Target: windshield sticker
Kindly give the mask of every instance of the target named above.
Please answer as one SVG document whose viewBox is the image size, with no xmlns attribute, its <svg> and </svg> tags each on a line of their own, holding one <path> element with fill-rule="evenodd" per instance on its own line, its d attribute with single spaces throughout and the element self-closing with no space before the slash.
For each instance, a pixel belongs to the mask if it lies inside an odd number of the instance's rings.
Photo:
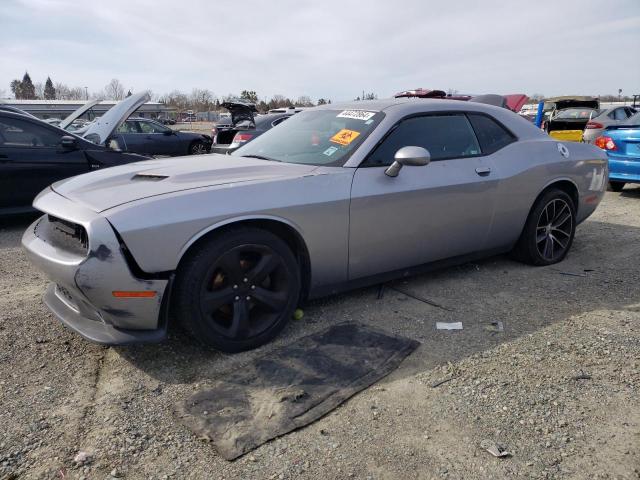
<svg viewBox="0 0 640 480">
<path fill-rule="evenodd" d="M 362 111 L 358 110 L 347 110 L 338 114 L 336 118 L 347 118 L 366 121 L 370 119 L 375 116 L 375 112 Z"/>
<path fill-rule="evenodd" d="M 330 139 L 331 142 L 340 144 L 344 146 L 348 145 L 360 135 L 360 132 L 355 131 L 347 129 L 342 129 L 332 137 Z"/>
<path fill-rule="evenodd" d="M 323 152 L 324 155 L 329 156 L 333 155 L 338 149 L 338 147 L 332 146 L 328 148 Z"/>
</svg>

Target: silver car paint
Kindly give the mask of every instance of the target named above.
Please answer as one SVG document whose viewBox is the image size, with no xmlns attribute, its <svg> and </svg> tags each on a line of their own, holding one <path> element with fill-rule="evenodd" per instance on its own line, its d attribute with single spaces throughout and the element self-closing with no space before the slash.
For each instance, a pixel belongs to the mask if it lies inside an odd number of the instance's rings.
<svg viewBox="0 0 640 480">
<path fill-rule="evenodd" d="M 578 216 L 581 221 L 593 211 L 604 194 L 607 172 L 606 154 L 587 144 L 567 143 L 564 157 L 557 142 L 514 113 L 501 108 L 458 101 L 410 99 L 395 99 L 387 101 L 361 102 L 323 107 L 333 109 L 384 110 L 385 118 L 342 167 L 314 167 L 216 155 L 155 160 L 98 171 L 58 183 L 34 203 L 37 209 L 88 226 L 94 245 L 102 241 L 94 236 L 111 236 L 92 229 L 99 218 L 113 226 L 142 270 L 148 273 L 174 271 L 183 255 L 194 242 L 221 226 L 250 219 L 268 219 L 290 225 L 306 243 L 311 263 L 311 295 L 329 285 L 451 256 L 492 248 L 510 249 L 517 240 L 534 200 L 547 185 L 559 180 L 571 182 L 579 191 Z M 385 176 L 382 168 L 357 168 L 369 152 L 399 120 L 409 115 L 445 111 L 473 111 L 487 113 L 506 125 L 520 140 L 489 156 L 431 162 L 423 167 L 404 167 L 396 179 Z M 93 264 L 94 289 L 110 289 L 110 278 L 102 276 L 103 264 Z M 56 277 L 53 258 L 38 259 L 39 266 Z M 24 242 L 33 257 L 43 256 L 34 242 Z M 491 169 L 489 176 L 480 177 L 475 169 Z M 149 328 L 149 323 L 142 320 L 140 328 Z M 143 178 L 131 180 L 137 173 Z M 110 298 L 111 306 L 119 303 Z"/>
<path fill-rule="evenodd" d="M 66 130 L 73 122 L 100 102 L 99 98 L 98 100 L 93 100 L 86 103 L 66 117 L 66 118 L 62 120 L 58 126 L 60 128 Z"/>
<path fill-rule="evenodd" d="M 144 103 L 148 102 L 151 98 L 148 92 L 139 92 L 128 97 L 112 107 L 103 115 L 91 124 L 83 136 L 98 144 L 104 144 L 117 128 L 123 122 Z M 95 136 L 95 140 L 91 139 Z"/>
</svg>

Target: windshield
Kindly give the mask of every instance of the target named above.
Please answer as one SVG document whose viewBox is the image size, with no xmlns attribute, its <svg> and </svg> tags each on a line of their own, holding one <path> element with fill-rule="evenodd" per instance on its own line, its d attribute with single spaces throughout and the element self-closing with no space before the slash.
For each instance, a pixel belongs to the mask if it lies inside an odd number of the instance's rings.
<svg viewBox="0 0 640 480">
<path fill-rule="evenodd" d="M 597 114 L 597 111 L 591 108 L 570 108 L 559 111 L 555 117 L 555 119 L 588 119 Z"/>
<path fill-rule="evenodd" d="M 232 155 L 254 157 L 290 163 L 307 164 L 321 166 L 342 166 L 351 154 L 375 128 L 384 116 L 383 112 L 377 112 L 362 110 L 323 110 L 310 110 L 298 113 L 234 152 Z"/>
</svg>

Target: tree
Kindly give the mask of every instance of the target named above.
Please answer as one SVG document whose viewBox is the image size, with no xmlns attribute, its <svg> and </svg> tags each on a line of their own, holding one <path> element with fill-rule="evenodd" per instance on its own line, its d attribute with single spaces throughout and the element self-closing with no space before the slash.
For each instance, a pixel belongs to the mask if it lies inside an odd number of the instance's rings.
<svg viewBox="0 0 640 480">
<path fill-rule="evenodd" d="M 35 95 L 37 99 L 43 99 L 44 97 L 44 84 L 41 82 L 36 82 L 34 85 Z"/>
<path fill-rule="evenodd" d="M 124 99 L 124 87 L 118 79 L 114 78 L 105 87 L 105 95 L 106 99 L 114 100 L 118 101 Z"/>
<path fill-rule="evenodd" d="M 299 98 L 295 101 L 294 106 L 299 107 L 310 107 L 314 105 L 310 98 L 311 97 L 306 96 L 302 95 L 304 96 L 297 97 Z"/>
<path fill-rule="evenodd" d="M 191 93 L 189 97 L 189 101 L 192 110 L 201 111 L 208 111 L 212 109 L 214 105 L 214 95 L 210 90 L 206 89 L 202 89 L 194 88 Z"/>
<path fill-rule="evenodd" d="M 60 82 L 59 82 L 55 84 L 55 86 L 56 98 L 54 99 L 61 100 L 68 99 L 70 90 L 68 86 L 67 85 Z"/>
<path fill-rule="evenodd" d="M 45 100 L 55 100 L 56 98 L 56 92 L 52 82 L 49 76 L 48 76 L 45 83 L 44 92 L 43 96 Z"/>
<path fill-rule="evenodd" d="M 129 89 L 127 92 L 126 97 L 130 97 L 132 94 L 131 90 Z"/>
<path fill-rule="evenodd" d="M 16 99 L 21 99 L 22 97 L 22 86 L 20 80 L 16 79 L 13 79 L 10 84 L 10 88 L 13 94 Z"/>
<path fill-rule="evenodd" d="M 319 98 L 321 99 L 318 99 L 317 105 L 323 105 L 327 104 L 327 101 L 323 98 Z"/>
<path fill-rule="evenodd" d="M 22 97 L 24 99 L 36 99 L 35 87 L 28 73 L 29 72 L 25 72 L 21 83 Z"/>
<path fill-rule="evenodd" d="M 254 91 L 243 90 L 240 95 L 240 99 L 245 100 L 254 104 L 258 103 L 258 97 L 256 92 Z"/>
<path fill-rule="evenodd" d="M 10 83 L 10 88 L 16 99 L 36 99 L 36 94 L 35 87 L 28 73 L 29 72 L 25 72 L 22 81 L 15 79 Z"/>
</svg>

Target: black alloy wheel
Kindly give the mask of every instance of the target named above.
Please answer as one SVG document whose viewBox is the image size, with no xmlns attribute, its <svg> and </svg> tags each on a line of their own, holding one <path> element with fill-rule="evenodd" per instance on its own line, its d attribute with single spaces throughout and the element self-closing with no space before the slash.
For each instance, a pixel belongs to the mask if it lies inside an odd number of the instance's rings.
<svg viewBox="0 0 640 480">
<path fill-rule="evenodd" d="M 254 348 L 267 342 L 281 331 L 293 314 L 300 296 L 300 273 L 296 259 L 286 243 L 272 233 L 258 229 L 248 228 L 225 232 L 213 242 L 200 244 L 180 265 L 176 278 L 173 312 L 197 340 L 226 352 L 235 352 Z"/>
</svg>

